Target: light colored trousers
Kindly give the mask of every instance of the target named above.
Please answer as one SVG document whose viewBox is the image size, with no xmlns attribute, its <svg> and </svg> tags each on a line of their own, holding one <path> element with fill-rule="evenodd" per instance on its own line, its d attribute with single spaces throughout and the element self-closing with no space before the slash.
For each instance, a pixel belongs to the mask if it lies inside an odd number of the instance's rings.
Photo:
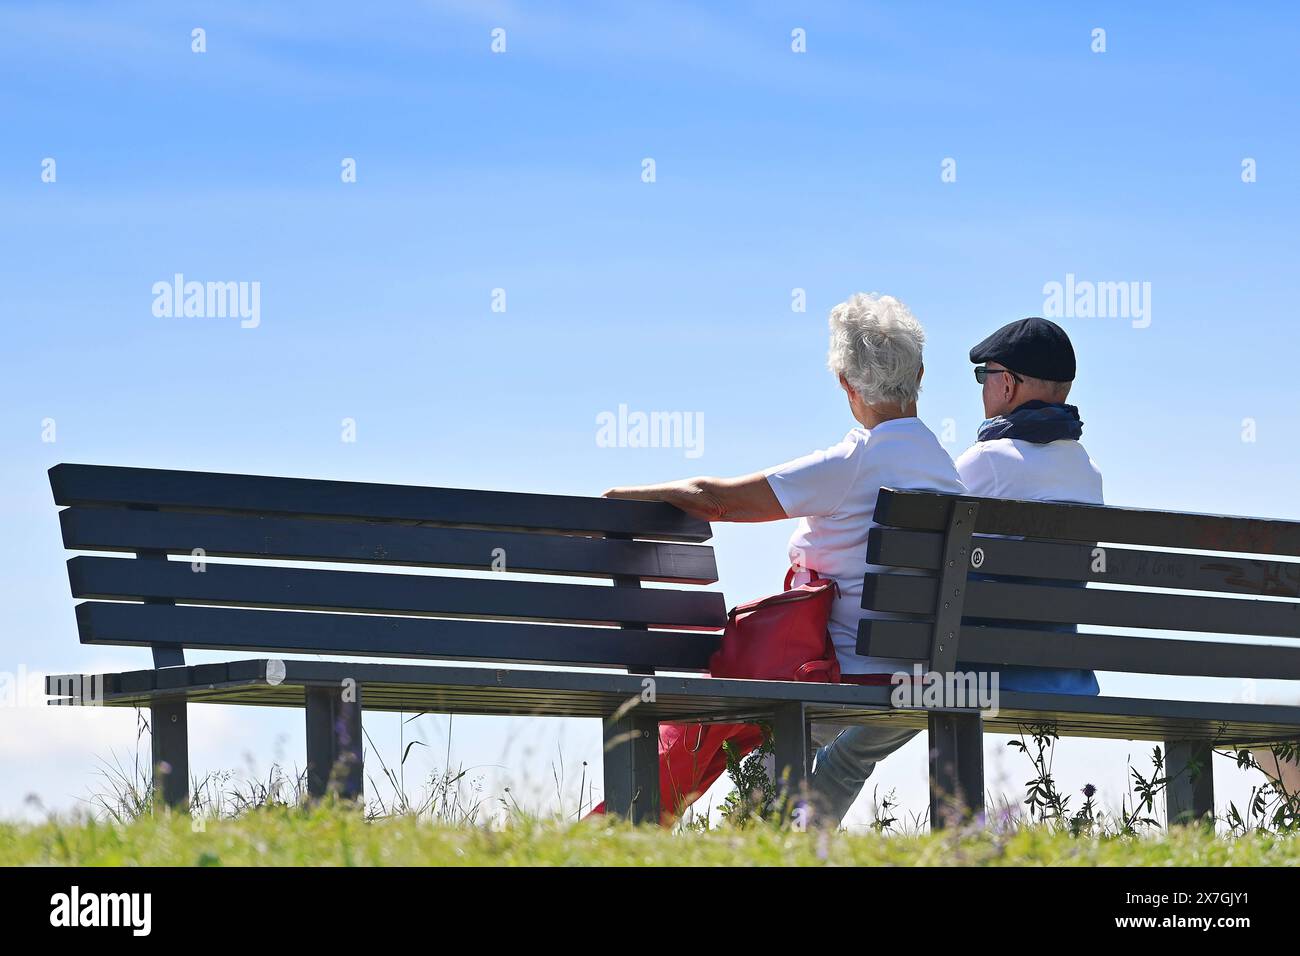
<svg viewBox="0 0 1300 956">
<path fill-rule="evenodd" d="M 920 732 L 915 729 L 901 728 L 892 722 L 878 721 L 869 724 L 848 726 L 824 723 L 812 723 L 811 735 L 816 751 L 814 765 L 808 779 L 809 822 L 816 825 L 837 826 L 858 796 L 878 762 L 901 748 Z M 774 757 L 768 756 L 769 773 L 774 770 Z"/>
<path fill-rule="evenodd" d="M 822 825 L 837 826 L 852 805 L 878 762 L 901 748 L 920 732 L 916 729 L 902 728 L 890 721 L 879 721 L 867 724 L 844 727 L 832 724 L 813 724 L 811 730 L 817 751 L 813 769 L 809 776 L 809 798 L 814 821 Z"/>
</svg>

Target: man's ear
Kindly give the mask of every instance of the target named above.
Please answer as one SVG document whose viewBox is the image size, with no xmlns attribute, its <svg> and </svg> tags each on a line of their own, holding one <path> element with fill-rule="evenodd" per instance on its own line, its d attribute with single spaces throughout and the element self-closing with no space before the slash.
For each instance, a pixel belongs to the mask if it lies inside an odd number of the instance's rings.
<svg viewBox="0 0 1300 956">
<path fill-rule="evenodd" d="M 922 381 L 925 370 L 924 364 L 922 363 L 918 370 L 917 380 L 918 384 Z"/>
<path fill-rule="evenodd" d="M 844 390 L 851 398 L 857 396 L 856 390 L 847 380 L 843 374 L 838 375 L 839 383 Z"/>
</svg>

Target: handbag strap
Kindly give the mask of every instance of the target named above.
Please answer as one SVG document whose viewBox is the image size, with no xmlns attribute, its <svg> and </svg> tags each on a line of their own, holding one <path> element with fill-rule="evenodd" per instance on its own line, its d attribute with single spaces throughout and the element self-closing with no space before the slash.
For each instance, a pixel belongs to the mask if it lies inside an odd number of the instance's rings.
<svg viewBox="0 0 1300 956">
<path fill-rule="evenodd" d="M 788 569 L 785 576 L 783 590 L 791 590 L 791 586 L 796 569 L 792 564 Z M 799 569 L 802 570 L 807 570 L 810 576 L 808 583 L 812 583 L 822 579 L 816 570 L 810 569 Z"/>
</svg>

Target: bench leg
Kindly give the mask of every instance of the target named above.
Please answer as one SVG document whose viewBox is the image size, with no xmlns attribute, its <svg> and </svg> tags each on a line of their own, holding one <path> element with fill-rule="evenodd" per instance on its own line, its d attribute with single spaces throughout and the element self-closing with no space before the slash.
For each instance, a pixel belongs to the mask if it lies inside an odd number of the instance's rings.
<svg viewBox="0 0 1300 956">
<path fill-rule="evenodd" d="M 1198 822 L 1213 824 L 1214 815 L 1214 796 L 1211 743 L 1202 741 L 1166 741 L 1166 773 L 1168 780 L 1166 791 L 1167 822 L 1171 825 Z"/>
<path fill-rule="evenodd" d="M 812 751 L 810 738 L 811 726 L 807 719 L 804 703 L 795 702 L 781 705 L 774 712 L 772 722 L 774 745 L 774 780 L 783 799 L 792 802 L 806 796 Z"/>
<path fill-rule="evenodd" d="M 309 797 L 316 800 L 332 793 L 345 800 L 360 801 L 363 797 L 362 707 L 360 686 L 354 684 L 346 687 L 307 687 L 305 707 L 307 754 L 307 780 Z"/>
<path fill-rule="evenodd" d="M 984 812 L 983 729 L 980 715 L 933 713 L 929 715 L 929 745 L 930 817 L 932 830 L 973 819 L 982 821 Z"/>
<path fill-rule="evenodd" d="M 184 698 L 154 700 L 150 707 L 151 748 L 155 796 L 160 798 L 163 805 L 178 810 L 186 808 L 189 802 L 189 771 L 187 717 L 187 704 Z"/>
<path fill-rule="evenodd" d="M 658 823 L 660 819 L 660 799 L 658 749 L 658 720 L 651 716 L 636 716 L 635 711 L 610 717 L 603 722 L 603 765 L 606 810 L 608 814 L 621 816 L 633 823 Z"/>
</svg>

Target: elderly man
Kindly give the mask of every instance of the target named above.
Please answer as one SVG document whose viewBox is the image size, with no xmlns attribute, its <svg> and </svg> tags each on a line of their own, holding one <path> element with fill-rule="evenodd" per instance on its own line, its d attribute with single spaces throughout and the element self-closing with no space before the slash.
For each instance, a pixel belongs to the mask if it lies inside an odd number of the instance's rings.
<svg viewBox="0 0 1300 956">
<path fill-rule="evenodd" d="M 975 496 L 1103 504 L 1101 474 L 1079 441 L 1083 427 L 1076 407 L 1065 404 L 1077 369 L 1073 346 L 1063 329 L 1046 319 L 1031 317 L 1003 326 L 970 351 L 976 379 L 983 387 L 984 422 L 980 426 L 976 443 L 956 460 L 957 470 L 968 491 Z M 851 806 L 878 761 L 898 749 L 918 732 L 891 730 L 886 723 L 880 727 L 860 726 L 847 729 L 818 751 L 810 782 L 812 810 L 819 823 L 838 823 Z M 1093 671 L 1005 666 L 999 670 L 999 690 L 1094 695 L 1100 691 Z M 998 621 L 998 625 L 1014 627 L 1017 623 Z M 1074 625 L 1061 625 L 1061 630 L 1074 631 Z M 958 670 L 975 669 L 958 663 Z"/>
</svg>

